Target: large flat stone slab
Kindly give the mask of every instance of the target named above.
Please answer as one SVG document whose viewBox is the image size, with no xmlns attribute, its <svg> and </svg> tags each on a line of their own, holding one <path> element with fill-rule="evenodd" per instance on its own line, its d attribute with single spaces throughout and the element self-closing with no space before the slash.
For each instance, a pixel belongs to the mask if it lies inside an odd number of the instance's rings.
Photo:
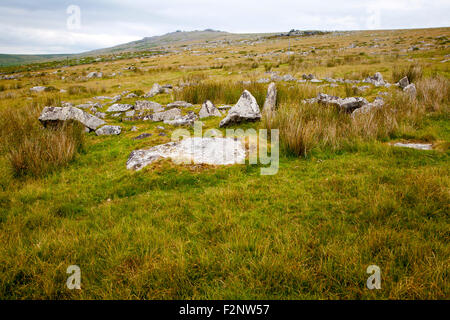
<svg viewBox="0 0 450 320">
<path fill-rule="evenodd" d="M 144 150 L 136 150 L 131 153 L 127 162 L 127 169 L 137 171 L 142 169 L 146 166 L 160 159 L 169 158 L 178 164 L 187 163 L 217 165 L 224 165 L 241 164 L 245 163 L 246 153 L 245 147 L 241 141 L 230 138 L 204 138 L 196 137 L 194 138 L 186 138 L 178 142 L 171 142 L 166 144 L 160 145 Z"/>
</svg>

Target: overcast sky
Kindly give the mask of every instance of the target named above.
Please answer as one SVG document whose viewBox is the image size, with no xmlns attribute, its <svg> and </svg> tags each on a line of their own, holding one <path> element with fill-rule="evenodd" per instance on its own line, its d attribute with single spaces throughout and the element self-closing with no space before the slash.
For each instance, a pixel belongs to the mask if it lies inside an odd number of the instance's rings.
<svg viewBox="0 0 450 320">
<path fill-rule="evenodd" d="M 0 53 L 19 53 L 26 54 L 49 53 L 77 53 L 111 46 L 141 39 L 147 36 L 159 35 L 178 30 L 202 30 L 208 28 L 238 33 L 257 32 L 280 32 L 292 29 L 340 30 L 389 29 L 407 28 L 446 27 L 450 26 L 450 0 L 276 0 L 145 0 L 52 0 L 0 0 Z"/>
</svg>

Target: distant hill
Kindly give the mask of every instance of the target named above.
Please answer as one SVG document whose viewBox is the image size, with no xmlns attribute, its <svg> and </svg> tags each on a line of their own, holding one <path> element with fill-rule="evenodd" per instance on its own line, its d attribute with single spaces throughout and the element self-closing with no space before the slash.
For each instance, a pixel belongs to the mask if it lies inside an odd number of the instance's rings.
<svg viewBox="0 0 450 320">
<path fill-rule="evenodd" d="M 63 59 L 67 57 L 72 58 L 113 54 L 124 52 L 131 52 L 149 50 L 175 45 L 179 45 L 225 39 L 229 40 L 238 39 L 250 39 L 274 34 L 237 34 L 209 29 L 201 31 L 178 31 L 159 36 L 146 37 L 140 40 L 107 48 L 94 50 L 79 54 L 58 54 L 28 55 L 0 54 L 0 66 L 4 66 L 23 65 L 31 63 L 44 62 L 54 60 Z"/>
<path fill-rule="evenodd" d="M 130 51 L 139 51 L 153 49 L 173 45 L 180 45 L 184 43 L 202 42 L 221 39 L 234 38 L 241 36 L 250 36 L 248 35 L 242 35 L 234 34 L 222 31 L 216 31 L 211 29 L 207 29 L 202 31 L 178 31 L 159 36 L 146 37 L 141 40 L 119 45 L 113 47 L 91 51 L 85 53 L 82 55 L 91 55 L 106 54 Z"/>
<path fill-rule="evenodd" d="M 59 59 L 62 59 L 73 56 L 69 54 L 53 54 L 31 55 L 27 55 L 5 54 L 0 54 L 0 66 L 9 66 L 25 64 L 31 63 L 42 62 Z"/>
</svg>

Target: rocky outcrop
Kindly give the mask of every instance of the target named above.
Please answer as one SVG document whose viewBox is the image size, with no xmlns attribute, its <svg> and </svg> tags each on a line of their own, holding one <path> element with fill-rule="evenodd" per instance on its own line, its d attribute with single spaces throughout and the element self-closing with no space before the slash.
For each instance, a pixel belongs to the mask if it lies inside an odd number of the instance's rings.
<svg viewBox="0 0 450 320">
<path fill-rule="evenodd" d="M 259 106 L 256 100 L 249 91 L 245 90 L 236 105 L 229 110 L 228 114 L 220 123 L 220 127 L 224 127 L 232 124 L 239 123 L 243 121 L 257 121 L 261 119 L 261 114 Z"/>
<path fill-rule="evenodd" d="M 96 134 L 97 136 L 110 135 L 119 135 L 121 132 L 122 128 L 120 126 L 116 126 L 106 125 L 96 130 Z"/>
<path fill-rule="evenodd" d="M 193 138 L 187 138 L 177 142 L 172 142 L 144 150 L 136 150 L 131 153 L 127 162 L 127 169 L 137 171 L 142 169 L 146 166 L 160 159 L 169 158 L 176 163 L 184 163 L 188 164 L 193 163 L 197 164 L 224 165 L 241 164 L 245 163 L 246 151 L 242 142 L 231 138 L 204 138 L 197 137 Z"/>
<path fill-rule="evenodd" d="M 273 81 L 269 86 L 265 102 L 263 108 L 263 110 L 275 110 L 276 108 L 277 92 L 276 85 Z"/>
<path fill-rule="evenodd" d="M 73 107 L 45 107 L 40 115 L 39 120 L 45 126 L 49 124 L 62 121 L 66 121 L 70 120 L 77 121 L 83 124 L 83 125 L 91 130 L 95 130 L 106 123 L 102 120 L 80 109 Z"/>
<path fill-rule="evenodd" d="M 222 116 L 221 112 L 217 109 L 215 105 L 209 100 L 208 100 L 204 102 L 201 109 L 200 108 L 199 115 L 200 119 L 210 117 L 218 117 Z"/>
</svg>

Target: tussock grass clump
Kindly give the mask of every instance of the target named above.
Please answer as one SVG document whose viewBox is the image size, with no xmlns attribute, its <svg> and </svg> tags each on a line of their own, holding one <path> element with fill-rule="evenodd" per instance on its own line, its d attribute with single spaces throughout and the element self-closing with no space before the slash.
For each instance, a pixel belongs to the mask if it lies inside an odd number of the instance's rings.
<svg viewBox="0 0 450 320">
<path fill-rule="evenodd" d="M 449 99 L 450 95 L 450 82 L 446 77 L 438 76 L 440 77 L 426 78 L 422 79 L 418 81 L 416 86 L 418 94 L 418 99 L 424 104 L 428 111 L 442 111 L 447 113 L 450 111 L 449 108 L 450 103 Z"/>
<path fill-rule="evenodd" d="M 267 85 L 254 83 L 247 85 L 241 83 L 217 82 L 203 82 L 196 85 L 185 87 L 178 91 L 174 92 L 175 99 L 189 102 L 195 104 L 201 104 L 206 100 L 210 100 L 217 104 L 217 103 L 230 104 L 235 104 L 239 99 L 245 89 L 249 90 L 256 99 L 259 105 L 262 106 L 264 102 L 267 92 Z"/>
<path fill-rule="evenodd" d="M 399 65 L 395 65 L 392 71 L 392 79 L 394 83 L 398 82 L 401 79 L 406 76 L 408 77 L 409 81 L 413 83 L 421 79 L 423 75 L 423 70 L 421 65 L 417 64 L 410 64 L 405 66 Z"/>
<path fill-rule="evenodd" d="M 73 159 L 77 153 L 84 148 L 84 141 L 83 126 L 76 122 L 63 124 L 50 128 L 44 128 L 38 121 L 39 114 L 42 108 L 40 104 L 32 104 L 25 107 L 14 109 L 9 108 L 0 111 L 0 141 L 1 145 L 0 154 L 6 157 L 9 162 L 16 177 L 27 176 L 39 177 L 46 174 L 57 168 L 65 165 Z"/>
<path fill-rule="evenodd" d="M 420 128 L 427 111 L 448 112 L 448 80 L 438 78 L 436 79 L 426 79 L 418 83 L 419 93 L 419 99 L 415 99 L 402 92 L 398 92 L 385 99 L 385 106 L 357 116 L 352 116 L 333 107 L 316 104 L 280 104 L 279 110 L 275 112 L 264 112 L 263 122 L 266 129 L 279 129 L 281 147 L 285 153 L 297 156 L 307 156 L 312 149 L 328 149 L 334 151 L 354 146 L 361 142 L 366 142 L 404 136 Z"/>
</svg>

